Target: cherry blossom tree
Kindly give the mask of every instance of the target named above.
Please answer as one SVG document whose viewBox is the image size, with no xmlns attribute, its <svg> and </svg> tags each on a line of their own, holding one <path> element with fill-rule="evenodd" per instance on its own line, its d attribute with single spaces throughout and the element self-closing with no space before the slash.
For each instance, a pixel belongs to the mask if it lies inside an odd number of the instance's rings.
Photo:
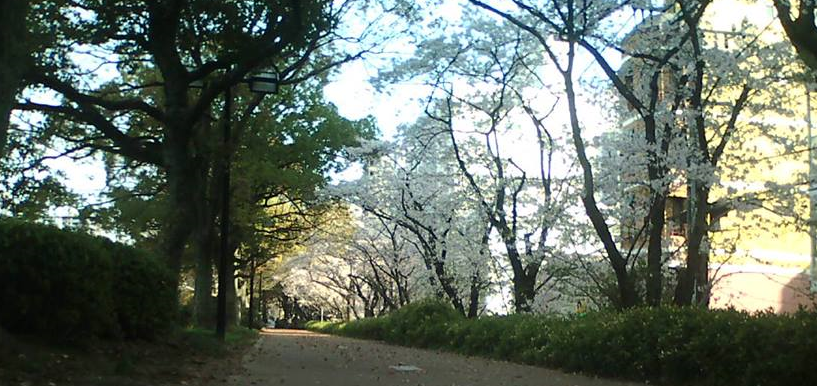
<svg viewBox="0 0 817 386">
<path fill-rule="evenodd" d="M 414 294 L 420 290 L 420 277 L 414 273 L 422 268 L 408 251 L 402 228 L 379 218 L 349 209 L 348 217 L 341 221 L 332 221 L 318 228 L 304 243 L 303 249 L 294 261 L 294 265 L 303 269 L 301 276 L 291 276 L 284 282 L 288 286 L 295 279 L 309 279 L 299 290 L 306 290 L 313 303 L 319 303 L 328 309 L 334 309 L 342 314 L 348 310 L 352 317 L 375 316 L 387 311 L 392 311 L 411 302 Z M 336 210 L 348 210 L 343 206 Z"/>
<path fill-rule="evenodd" d="M 554 276 L 545 266 L 560 252 L 549 238 L 553 232 L 560 232 L 558 221 L 566 205 L 570 181 L 563 170 L 561 175 L 553 174 L 558 145 L 555 132 L 544 123 L 552 109 L 543 111 L 535 104 L 544 101 L 537 92 L 550 86 L 538 74 L 542 59 L 530 38 L 506 22 L 498 22 L 482 15 L 464 16 L 455 34 L 443 33 L 437 37 L 428 37 L 420 44 L 414 57 L 401 63 L 384 78 L 394 81 L 423 80 L 431 89 L 425 112 L 448 136 L 459 171 L 467 185 L 470 194 L 490 226 L 484 237 L 486 245 L 493 235 L 502 247 L 502 257 L 507 262 L 512 289 L 514 307 L 517 312 L 530 312 L 537 294 L 552 282 Z M 536 145 L 517 150 L 526 141 Z"/>
<path fill-rule="evenodd" d="M 485 218 L 472 212 L 477 208 L 462 189 L 467 186 L 458 171 L 446 131 L 429 119 L 421 119 L 414 124 L 402 128 L 399 139 L 386 152 L 382 151 L 366 165 L 363 177 L 359 180 L 339 187 L 339 194 L 352 203 L 362 208 L 366 214 L 400 228 L 402 241 L 421 259 L 428 285 L 432 292 L 448 299 L 456 309 L 465 315 L 473 317 L 479 314 L 484 301 L 483 292 L 489 285 L 486 259 L 490 257 L 486 235 L 490 226 Z"/>
</svg>

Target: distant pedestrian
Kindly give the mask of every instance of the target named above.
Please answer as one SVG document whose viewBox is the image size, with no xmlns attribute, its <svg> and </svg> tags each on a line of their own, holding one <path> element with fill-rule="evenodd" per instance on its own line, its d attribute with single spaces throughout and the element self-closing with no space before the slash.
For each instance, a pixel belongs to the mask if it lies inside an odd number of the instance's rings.
<svg viewBox="0 0 817 386">
<path fill-rule="evenodd" d="M 578 300 L 576 306 L 576 313 L 578 317 L 582 317 L 586 316 L 587 312 L 587 306 L 580 300 Z"/>
</svg>

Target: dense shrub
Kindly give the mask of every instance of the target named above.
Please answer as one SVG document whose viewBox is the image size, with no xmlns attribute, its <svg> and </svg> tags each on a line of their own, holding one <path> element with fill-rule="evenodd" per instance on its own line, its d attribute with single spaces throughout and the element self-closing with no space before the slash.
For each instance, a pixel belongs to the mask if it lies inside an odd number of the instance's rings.
<svg viewBox="0 0 817 386">
<path fill-rule="evenodd" d="M 448 346 L 444 342 L 447 335 L 445 330 L 447 326 L 455 326 L 463 317 L 449 305 L 436 301 L 419 301 L 402 308 L 383 317 L 361 319 L 350 323 L 314 322 L 307 322 L 306 327 L 311 330 L 357 338 L 381 340 L 396 344 L 425 348 L 443 348 Z"/>
<path fill-rule="evenodd" d="M 707 310 L 691 308 L 667 308 L 637 309 L 624 312 L 606 312 L 592 313 L 583 318 L 539 315 L 518 315 L 464 319 L 455 313 L 435 312 L 436 318 L 418 318 L 419 311 L 447 305 L 439 303 L 433 307 L 428 304 L 408 307 L 384 317 L 341 323 L 312 323 L 309 328 L 318 331 L 363 338 L 380 339 L 392 343 L 423 347 L 443 348 L 461 353 L 547 366 L 603 376 L 672 384 L 721 385 L 817 385 L 817 374 L 810 363 L 817 357 L 817 314 L 804 312 L 788 315 L 768 313 L 751 314 L 732 310 Z"/>
<path fill-rule="evenodd" d="M 60 230 L 50 227 L 7 220 L 0 222 L 0 314 L 0 323 L 12 332 L 33 333 L 43 334 L 60 340 L 87 335 L 110 335 L 115 333 L 115 322 L 110 287 L 112 280 L 112 262 L 99 240 L 89 236 Z"/>
<path fill-rule="evenodd" d="M 447 327 L 460 321 L 463 317 L 449 305 L 438 301 L 420 301 L 391 313 L 383 324 L 375 325 L 381 332 L 381 338 L 394 343 L 404 345 L 410 345 L 423 348 L 440 348 L 445 346 Z M 347 325 L 347 329 L 354 329 L 352 325 Z"/>
<path fill-rule="evenodd" d="M 122 333 L 129 338 L 139 338 L 152 339 L 165 332 L 170 327 L 171 321 L 177 318 L 176 292 L 172 285 L 173 281 L 172 273 L 156 258 L 134 248 L 111 242 L 107 242 L 113 257 L 115 267 L 113 285 L 114 308 Z"/>
<path fill-rule="evenodd" d="M 133 338 L 151 338 L 170 323 L 175 303 L 175 292 L 169 286 L 168 273 L 159 262 L 129 247 L 100 238 L 48 226 L 7 219 L 0 221 L 0 324 L 11 332 L 39 335 L 56 341 L 73 341 L 89 337 L 116 337 L 122 335 Z"/>
</svg>

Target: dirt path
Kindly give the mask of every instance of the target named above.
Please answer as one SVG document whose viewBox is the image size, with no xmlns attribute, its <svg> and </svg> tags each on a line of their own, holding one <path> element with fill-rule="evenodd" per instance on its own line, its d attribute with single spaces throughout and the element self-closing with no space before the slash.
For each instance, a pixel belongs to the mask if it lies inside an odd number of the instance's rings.
<svg viewBox="0 0 817 386">
<path fill-rule="evenodd" d="M 246 357 L 239 375 L 233 376 L 224 384 L 245 386 L 256 385 L 283 385 L 372 386 L 376 385 L 447 386 L 502 386 L 621 386 L 638 384 L 596 379 L 539 368 L 433 351 L 392 346 L 376 342 L 351 339 L 294 330 L 265 330 L 257 344 Z M 398 371 L 389 367 L 402 364 L 419 367 L 419 371 Z"/>
</svg>

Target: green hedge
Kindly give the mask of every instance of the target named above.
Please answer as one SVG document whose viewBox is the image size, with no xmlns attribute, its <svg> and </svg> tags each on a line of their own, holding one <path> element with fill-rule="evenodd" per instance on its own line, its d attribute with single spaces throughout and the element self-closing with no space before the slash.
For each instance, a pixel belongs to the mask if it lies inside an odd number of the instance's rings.
<svg viewBox="0 0 817 386">
<path fill-rule="evenodd" d="M 173 286 L 173 273 L 156 258 L 134 248 L 120 244 L 107 241 L 113 255 L 114 267 L 113 296 L 115 301 L 114 308 L 121 331 L 128 338 L 154 339 L 166 332 L 174 320 L 178 319 L 176 290 Z"/>
<path fill-rule="evenodd" d="M 817 356 L 817 314 L 808 312 L 784 315 L 769 313 L 751 314 L 730 310 L 706 310 L 691 308 L 636 309 L 624 312 L 597 312 L 581 318 L 538 315 L 516 315 L 469 320 L 439 311 L 444 304 L 421 303 L 409 306 L 385 317 L 341 323 L 309 323 L 308 329 L 353 337 L 377 339 L 392 343 L 417 347 L 440 348 L 470 355 L 476 355 L 609 377 L 683 385 L 817 385 L 817 374 L 813 363 Z"/>
<path fill-rule="evenodd" d="M 170 274 L 159 261 L 130 247 L 101 238 L 48 226 L 3 218 L 0 222 L 0 325 L 14 333 L 35 334 L 55 341 L 74 341 L 90 337 L 110 338 L 123 336 L 129 338 L 153 338 L 170 326 L 174 315 L 176 302 Z"/>
</svg>

